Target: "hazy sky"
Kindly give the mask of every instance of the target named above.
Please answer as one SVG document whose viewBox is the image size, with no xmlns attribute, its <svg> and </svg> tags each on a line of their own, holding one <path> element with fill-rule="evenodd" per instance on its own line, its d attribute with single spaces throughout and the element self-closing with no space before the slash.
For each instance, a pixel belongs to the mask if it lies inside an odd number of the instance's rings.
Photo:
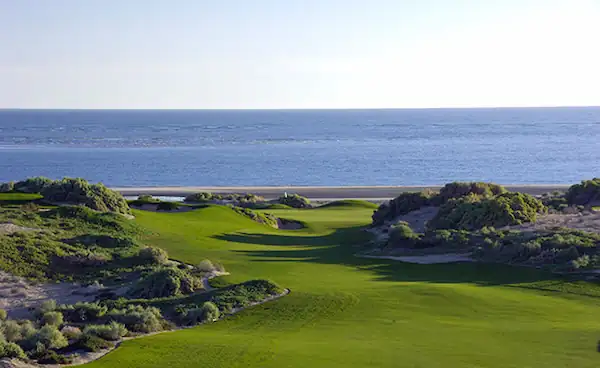
<svg viewBox="0 0 600 368">
<path fill-rule="evenodd" d="M 0 0 L 0 108 L 337 108 L 600 105 L 600 0 L 388 0 L 349 1 L 345 0 L 162 0 Z"/>
</svg>

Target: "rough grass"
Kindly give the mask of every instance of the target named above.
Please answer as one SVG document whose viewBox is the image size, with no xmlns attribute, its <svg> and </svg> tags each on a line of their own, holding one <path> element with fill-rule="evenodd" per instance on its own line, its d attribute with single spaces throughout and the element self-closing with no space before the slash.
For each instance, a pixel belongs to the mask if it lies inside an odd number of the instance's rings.
<svg viewBox="0 0 600 368">
<path fill-rule="evenodd" d="M 124 342 L 118 350 L 89 365 L 96 367 L 285 367 L 598 367 L 597 342 L 600 338 L 600 322 L 597 318 L 600 294 L 599 287 L 585 282 L 570 283 L 538 270 L 500 265 L 470 264 L 417 265 L 391 261 L 359 258 L 352 256 L 358 250 L 353 246 L 366 240 L 366 235 L 359 228 L 369 223 L 372 209 L 356 206 L 348 206 L 306 210 L 270 210 L 276 216 L 303 221 L 308 227 L 291 233 L 270 229 L 223 207 L 211 206 L 186 213 L 159 213 L 135 211 L 136 221 L 154 232 L 147 240 L 152 245 L 164 247 L 172 257 L 195 265 L 205 258 L 220 262 L 231 272 L 230 283 L 252 279 L 270 279 L 291 290 L 290 294 L 276 301 L 251 308 L 213 324 Z"/>
<path fill-rule="evenodd" d="M 0 206 L 5 205 L 20 205 L 24 204 L 41 199 L 43 197 L 39 194 L 21 193 L 12 192 L 10 193 L 0 193 Z"/>
</svg>

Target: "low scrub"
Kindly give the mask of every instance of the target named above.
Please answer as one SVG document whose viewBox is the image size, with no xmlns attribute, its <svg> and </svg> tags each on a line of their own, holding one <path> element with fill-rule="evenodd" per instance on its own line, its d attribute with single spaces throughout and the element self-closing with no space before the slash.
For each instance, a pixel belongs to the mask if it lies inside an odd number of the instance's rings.
<svg viewBox="0 0 600 368">
<path fill-rule="evenodd" d="M 130 209 L 126 201 L 122 195 L 109 189 L 102 184 L 91 184 L 85 180 L 80 178 L 65 178 L 58 181 L 54 181 L 49 185 L 43 188 L 40 192 L 46 201 L 71 204 L 80 205 L 102 212 L 113 212 L 126 214 L 130 214 Z"/>
<path fill-rule="evenodd" d="M 157 208 L 157 210 L 162 211 L 171 211 L 178 210 L 180 206 L 179 205 L 178 203 L 174 202 L 165 202 L 167 201 L 158 203 Z"/>
<path fill-rule="evenodd" d="M 25 359 L 26 356 L 22 348 L 17 344 L 12 342 L 4 341 L 0 340 L 0 358 L 16 358 Z"/>
<path fill-rule="evenodd" d="M 79 349 L 90 352 L 96 352 L 113 347 L 114 344 L 99 337 L 95 335 L 83 334 L 75 344 L 73 344 L 73 348 Z"/>
<path fill-rule="evenodd" d="M 455 199 L 473 195 L 483 197 L 491 197 L 508 192 L 503 186 L 492 183 L 480 182 L 453 182 L 447 184 L 440 190 L 439 197 L 442 204 L 452 199 Z"/>
<path fill-rule="evenodd" d="M 567 192 L 565 196 L 569 204 L 574 205 L 587 205 L 600 204 L 600 178 L 593 178 L 595 179 L 582 181 L 580 184 L 576 184 L 570 187 Z"/>
<path fill-rule="evenodd" d="M 235 206 L 231 208 L 237 213 L 247 217 L 254 221 L 268 225 L 277 228 L 278 226 L 278 221 L 277 217 L 268 213 L 257 212 L 252 210 L 248 208 L 244 208 Z"/>
<path fill-rule="evenodd" d="M 292 208 L 306 208 L 310 207 L 310 202 L 308 198 L 301 196 L 297 194 L 287 194 L 278 198 L 277 203 L 288 206 Z"/>
<path fill-rule="evenodd" d="M 177 296 L 184 294 L 189 294 L 202 287 L 201 281 L 196 277 L 186 270 L 174 268 L 164 268 L 152 272 L 146 276 L 131 288 L 129 295 L 136 298 L 150 299 Z"/>
<path fill-rule="evenodd" d="M 471 195 L 457 199 L 452 199 L 442 206 L 435 218 L 428 223 L 428 227 L 435 229 L 449 229 L 472 230 L 481 228 L 485 226 L 499 227 L 511 225 L 516 225 L 528 222 L 535 222 L 538 214 L 548 211 L 541 201 L 527 194 L 519 193 L 506 193 L 488 198 L 482 198 L 478 196 Z"/>
<path fill-rule="evenodd" d="M 179 309 L 180 318 L 184 324 L 191 325 L 195 325 L 201 323 L 212 322 L 218 320 L 220 316 L 220 311 L 216 304 L 212 302 L 205 302 L 200 306 L 192 308 L 187 308 Z"/>
<path fill-rule="evenodd" d="M 130 305 L 122 309 L 116 309 L 110 310 L 106 317 L 107 320 L 122 324 L 130 331 L 138 333 L 149 333 L 163 330 L 166 324 L 159 309 L 154 307 L 145 307 L 138 305 Z"/>
<path fill-rule="evenodd" d="M 259 302 L 267 298 L 283 293 L 284 289 L 275 283 L 267 280 L 253 280 L 238 284 L 237 284 L 227 288 L 218 290 L 211 300 L 219 309 L 230 313 L 233 309 L 245 307 L 253 303 Z"/>
<path fill-rule="evenodd" d="M 435 201 L 435 193 L 427 191 L 423 191 L 421 192 L 408 192 L 402 193 L 397 197 L 384 204 L 380 205 L 378 209 L 372 214 L 372 226 L 378 226 L 382 225 L 387 221 L 393 221 L 397 217 L 419 209 L 423 207 L 432 205 Z"/>
<path fill-rule="evenodd" d="M 123 337 L 127 335 L 128 331 L 123 324 L 113 321 L 111 323 L 104 325 L 87 325 L 82 333 L 89 335 L 94 335 L 108 341 L 116 341 Z"/>
</svg>

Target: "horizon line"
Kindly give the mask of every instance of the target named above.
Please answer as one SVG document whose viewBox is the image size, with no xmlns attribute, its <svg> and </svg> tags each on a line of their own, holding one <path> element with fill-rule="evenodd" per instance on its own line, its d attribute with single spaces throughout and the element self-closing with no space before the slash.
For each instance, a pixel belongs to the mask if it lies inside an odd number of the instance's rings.
<svg viewBox="0 0 600 368">
<path fill-rule="evenodd" d="M 328 110 L 453 110 L 476 109 L 507 109 L 558 108 L 600 108 L 600 105 L 533 105 L 529 106 L 479 106 L 465 107 L 461 106 L 457 107 L 349 107 L 345 108 L 343 107 L 301 108 L 208 108 L 138 108 L 134 107 L 130 108 L 79 108 L 57 107 L 50 108 L 38 107 L 0 107 L 0 111 L 15 111 L 26 110 L 49 111 L 305 111 Z"/>
</svg>

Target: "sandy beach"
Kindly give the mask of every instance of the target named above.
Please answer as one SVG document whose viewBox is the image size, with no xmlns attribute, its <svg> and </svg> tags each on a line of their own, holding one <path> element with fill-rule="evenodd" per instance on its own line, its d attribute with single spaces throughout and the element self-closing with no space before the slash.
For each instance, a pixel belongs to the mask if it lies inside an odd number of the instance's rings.
<svg viewBox="0 0 600 368">
<path fill-rule="evenodd" d="M 414 191 L 421 191 L 427 189 L 438 190 L 442 187 L 436 184 L 429 186 L 351 186 L 329 187 L 300 186 L 260 187 L 145 187 L 115 187 L 111 188 L 126 196 L 135 196 L 146 194 L 157 196 L 185 196 L 198 192 L 208 192 L 224 194 L 229 193 L 253 193 L 269 199 L 277 198 L 285 193 L 296 193 L 314 200 L 323 201 L 345 199 L 357 199 L 377 201 L 381 201 L 393 198 L 403 192 Z M 534 195 L 540 195 L 547 192 L 567 190 L 570 185 L 535 184 L 533 185 L 506 185 L 507 190 L 523 192 Z"/>
</svg>

